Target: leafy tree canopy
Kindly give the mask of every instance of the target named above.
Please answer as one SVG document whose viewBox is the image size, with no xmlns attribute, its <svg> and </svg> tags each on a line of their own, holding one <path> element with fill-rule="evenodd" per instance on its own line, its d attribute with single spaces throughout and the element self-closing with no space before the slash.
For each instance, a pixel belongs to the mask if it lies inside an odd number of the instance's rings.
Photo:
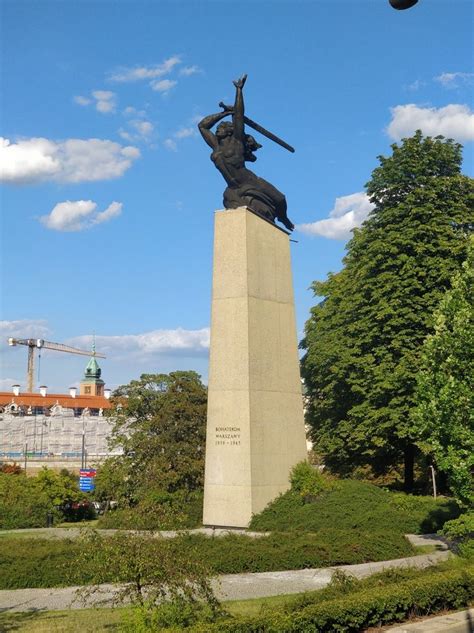
<svg viewBox="0 0 474 633">
<path fill-rule="evenodd" d="M 13 467 L 11 468 L 2 468 L 0 475 L 0 529 L 28 528 L 33 527 L 45 527 L 47 522 L 48 514 L 52 514 L 56 522 L 64 517 L 58 507 L 67 502 L 74 501 L 84 498 L 84 494 L 79 491 L 77 477 L 65 469 L 59 473 L 45 467 L 35 476 L 29 477 L 21 468 Z"/>
<path fill-rule="evenodd" d="M 202 489 L 203 484 L 207 391 L 198 374 L 192 371 L 177 371 L 169 374 L 146 374 L 115 391 L 113 401 L 113 408 L 110 414 L 114 419 L 111 441 L 112 445 L 122 447 L 124 456 L 109 459 L 99 471 L 97 478 L 97 496 L 116 499 L 124 506 L 146 501 L 153 505 L 180 491 L 187 493 Z"/>
<path fill-rule="evenodd" d="M 474 364 L 474 238 L 471 238 L 467 259 L 461 271 L 455 276 L 451 289 L 446 292 L 435 315 L 435 332 L 425 340 L 421 357 L 421 366 L 415 395 L 418 405 L 414 412 L 414 428 L 418 435 L 418 444 L 424 452 L 432 455 L 438 468 L 448 474 L 451 490 L 459 500 L 467 506 L 474 505 Z"/>
<path fill-rule="evenodd" d="M 302 364 L 308 399 L 308 420 L 317 449 L 322 452 L 326 465 L 336 472 L 347 474 L 361 467 L 370 467 L 374 473 L 381 473 L 405 460 L 405 487 L 411 488 L 413 472 L 413 433 L 410 413 L 415 405 L 414 392 L 421 348 L 424 339 L 432 330 L 432 313 L 465 257 L 466 243 L 452 228 L 451 222 L 466 222 L 472 217 L 474 202 L 474 181 L 460 173 L 462 154 L 460 145 L 442 137 L 425 137 L 418 131 L 414 136 L 392 146 L 392 156 L 379 156 L 380 166 L 375 169 L 366 187 L 374 208 L 361 229 L 357 229 L 348 244 L 343 268 L 338 274 L 330 274 L 326 281 L 313 283 L 314 294 L 325 299 L 311 310 L 302 346 L 306 351 Z"/>
</svg>

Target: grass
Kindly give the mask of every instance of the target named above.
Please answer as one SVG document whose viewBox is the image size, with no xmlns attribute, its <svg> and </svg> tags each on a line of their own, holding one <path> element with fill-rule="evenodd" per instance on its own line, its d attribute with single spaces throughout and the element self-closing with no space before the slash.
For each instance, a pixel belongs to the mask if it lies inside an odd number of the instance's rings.
<svg viewBox="0 0 474 633">
<path fill-rule="evenodd" d="M 97 528 L 100 519 L 88 519 L 90 520 L 85 520 L 78 522 L 62 522 L 54 526 L 60 528 L 80 528 L 84 527 Z"/>
<path fill-rule="evenodd" d="M 7 531 L 0 530 L 0 539 L 5 541 L 10 540 L 15 541 L 19 540 L 37 538 L 37 537 L 44 538 L 43 534 L 32 531 L 30 529 L 26 529 L 21 532 L 13 532 L 6 530 Z"/>
<path fill-rule="evenodd" d="M 124 608 L 84 609 L 62 611 L 33 611 L 17 613 L 0 613 L 0 632 L 29 633 L 85 633 L 101 633 L 119 631 L 122 618 L 128 609 Z"/>
</svg>

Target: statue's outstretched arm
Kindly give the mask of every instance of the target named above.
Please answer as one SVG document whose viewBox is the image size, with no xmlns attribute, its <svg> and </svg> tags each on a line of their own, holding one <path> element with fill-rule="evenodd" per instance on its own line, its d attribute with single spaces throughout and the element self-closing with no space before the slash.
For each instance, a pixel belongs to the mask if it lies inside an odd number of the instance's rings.
<svg viewBox="0 0 474 633">
<path fill-rule="evenodd" d="M 243 89 L 248 75 L 243 75 L 240 79 L 233 82 L 236 89 L 236 95 L 233 116 L 234 133 L 234 138 L 243 142 L 244 142 L 244 110 Z"/>
<path fill-rule="evenodd" d="M 215 149 L 218 144 L 216 137 L 210 130 L 215 124 L 231 113 L 228 111 L 222 112 L 210 115 L 202 119 L 198 125 L 199 130 L 202 136 L 206 142 L 211 148 Z"/>
</svg>

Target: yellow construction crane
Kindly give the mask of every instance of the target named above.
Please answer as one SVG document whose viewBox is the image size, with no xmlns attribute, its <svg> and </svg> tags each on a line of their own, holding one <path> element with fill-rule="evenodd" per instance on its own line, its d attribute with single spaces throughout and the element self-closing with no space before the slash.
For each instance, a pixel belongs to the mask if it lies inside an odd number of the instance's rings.
<svg viewBox="0 0 474 633">
<path fill-rule="evenodd" d="M 41 339 L 18 339 L 11 337 L 8 340 L 9 346 L 24 345 L 28 347 L 27 383 L 27 392 L 33 392 L 34 372 L 34 355 L 35 349 L 46 349 L 70 353 L 90 356 L 94 356 L 102 358 L 106 358 L 105 355 L 96 352 L 94 346 L 92 351 L 81 350 L 64 344 L 51 342 Z"/>
</svg>

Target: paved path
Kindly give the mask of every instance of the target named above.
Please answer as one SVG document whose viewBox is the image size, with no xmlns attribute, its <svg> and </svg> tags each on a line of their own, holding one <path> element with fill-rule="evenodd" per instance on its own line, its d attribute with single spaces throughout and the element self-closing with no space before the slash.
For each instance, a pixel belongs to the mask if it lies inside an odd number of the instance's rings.
<svg viewBox="0 0 474 633">
<path fill-rule="evenodd" d="M 84 530 L 89 528 L 103 535 L 111 535 L 119 532 L 138 533 L 141 531 L 135 530 L 101 529 L 90 528 L 86 523 L 82 527 L 54 528 L 39 528 L 8 530 L 0 530 L 0 537 L 5 536 L 18 536 L 28 538 L 53 539 L 73 539 L 79 537 Z M 152 534 L 157 537 L 170 538 L 174 538 L 179 535 L 186 534 L 202 534 L 206 536 L 224 536 L 230 534 L 241 534 L 253 538 L 259 538 L 268 536 L 271 532 L 253 532 L 245 529 L 231 528 L 198 528 L 192 529 L 162 531 L 147 531 L 148 534 Z"/>
<path fill-rule="evenodd" d="M 474 609 L 470 609 L 464 611 L 425 619 L 417 622 L 403 624 L 386 630 L 385 633 L 472 633 L 474 630 Z"/>
<path fill-rule="evenodd" d="M 404 567 L 425 568 L 448 558 L 450 553 L 437 537 L 406 535 L 414 545 L 435 545 L 443 548 L 433 553 L 387 561 L 316 569 L 308 569 L 289 571 L 222 575 L 215 580 L 214 585 L 217 597 L 221 600 L 239 600 L 311 591 L 325 587 L 330 581 L 333 573 L 337 569 L 350 573 L 360 579 L 380 571 L 391 568 Z M 90 599 L 85 605 L 76 598 L 77 587 L 50 589 L 24 589 L 0 591 L 0 610 L 23 611 L 34 609 L 53 610 L 76 609 L 94 605 Z M 102 585 L 101 598 L 112 598 L 117 588 L 113 585 Z"/>
</svg>

